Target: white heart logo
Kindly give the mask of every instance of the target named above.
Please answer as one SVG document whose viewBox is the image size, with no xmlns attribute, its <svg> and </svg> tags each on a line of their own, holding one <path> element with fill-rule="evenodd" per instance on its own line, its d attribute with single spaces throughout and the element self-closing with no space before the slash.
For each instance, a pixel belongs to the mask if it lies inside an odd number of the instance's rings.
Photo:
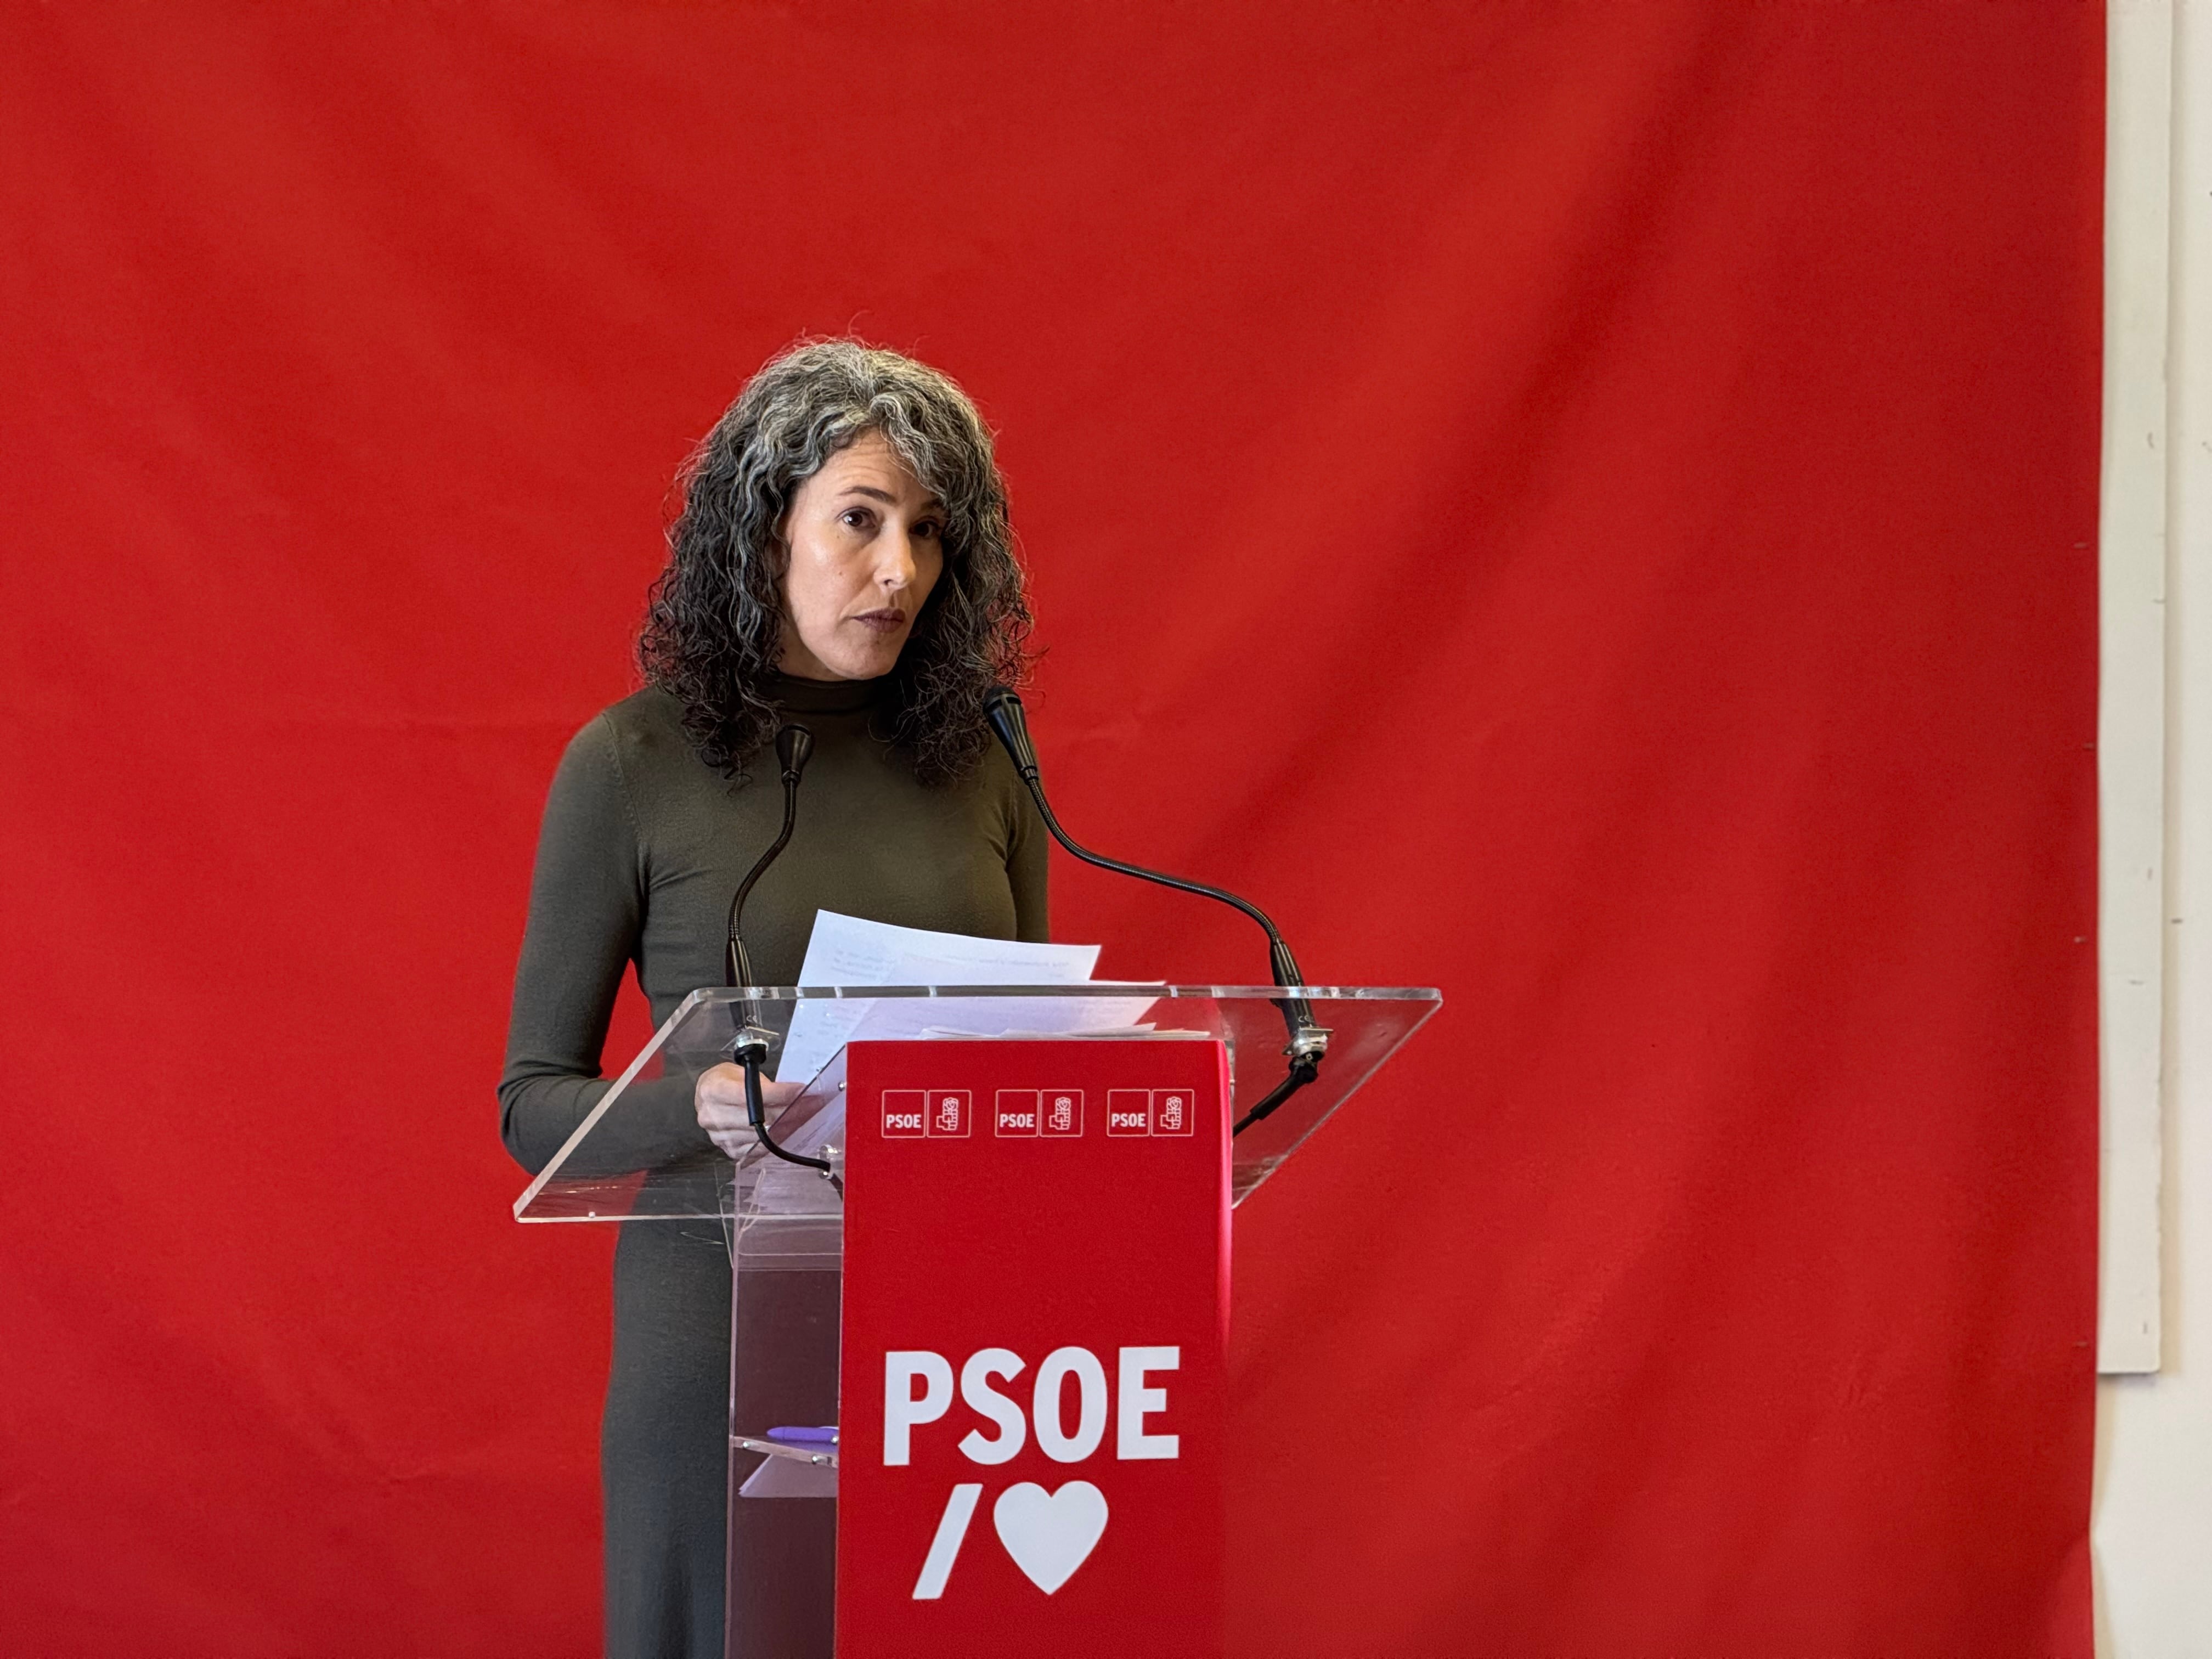
<svg viewBox="0 0 2212 1659">
<path fill-rule="evenodd" d="M 1056 1592 L 1087 1559 L 1103 1535 L 1109 1516 L 1108 1503 L 1098 1487 L 1086 1481 L 1074 1480 L 1051 1494 L 1035 1483 L 1024 1482 L 1012 1486 L 1000 1496 L 994 1507 L 994 1522 L 1000 1540 L 1017 1566 L 1048 1595 Z"/>
</svg>

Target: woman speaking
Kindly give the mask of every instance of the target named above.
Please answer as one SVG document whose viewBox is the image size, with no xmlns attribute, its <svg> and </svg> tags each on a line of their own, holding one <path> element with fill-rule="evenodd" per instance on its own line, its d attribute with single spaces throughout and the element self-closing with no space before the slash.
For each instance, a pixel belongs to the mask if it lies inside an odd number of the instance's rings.
<svg viewBox="0 0 2212 1659">
<path fill-rule="evenodd" d="M 570 743 L 554 776 L 541 833 L 500 1094 L 504 1143 L 528 1170 L 543 1168 L 605 1091 L 601 1051 L 621 975 L 631 963 L 659 1023 L 694 988 L 723 983 L 726 911 L 735 886 L 781 827 L 781 798 L 768 745 L 787 719 L 813 732 L 802 830 L 747 902 L 746 940 L 761 983 L 793 982 L 818 908 L 908 927 L 1037 941 L 1046 937 L 1046 844 L 1042 823 L 983 717 L 986 691 L 1021 672 L 1030 616 L 988 431 L 960 388 L 938 371 L 888 350 L 836 340 L 796 347 L 757 373 L 687 464 L 667 566 L 655 585 L 638 651 L 647 688 L 599 713 Z M 697 1223 L 633 1221 L 622 1226 L 615 1265 L 613 1359 L 602 1425 L 606 1653 L 710 1659 L 723 1650 L 731 1275 L 723 1232 Z M 680 1153 L 734 1152 L 750 1141 L 738 1074 L 725 1066 L 702 1076 L 682 1121 L 657 1126 L 663 1142 Z"/>
</svg>

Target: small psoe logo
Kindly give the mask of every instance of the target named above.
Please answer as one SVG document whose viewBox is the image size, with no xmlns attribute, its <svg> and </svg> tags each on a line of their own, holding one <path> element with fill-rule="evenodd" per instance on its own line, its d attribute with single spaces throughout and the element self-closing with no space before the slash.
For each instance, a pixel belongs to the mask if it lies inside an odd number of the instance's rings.
<svg viewBox="0 0 2212 1659">
<path fill-rule="evenodd" d="M 883 1115 L 883 1133 L 885 1138 L 921 1138 L 925 1134 L 927 1121 L 927 1093 L 920 1090 L 885 1090 L 882 1096 Z"/>
<path fill-rule="evenodd" d="M 1077 1088 L 1041 1091 L 1041 1114 L 1040 1133 L 1046 1138 L 1070 1138 L 1081 1136 L 1084 1132 L 1084 1092 Z"/>
<path fill-rule="evenodd" d="M 1040 1106 L 1040 1091 L 1001 1090 L 997 1091 L 994 1132 L 1000 1137 L 1035 1137 L 1039 1133 Z"/>
<path fill-rule="evenodd" d="M 972 1120 L 971 1094 L 967 1091 L 884 1090 L 882 1096 L 883 1132 L 885 1138 L 963 1138 L 969 1135 Z"/>
<path fill-rule="evenodd" d="M 1109 1137 L 1145 1136 L 1151 1133 L 1151 1091 L 1143 1090 L 1109 1090 L 1107 1093 L 1107 1133 Z"/>
<path fill-rule="evenodd" d="M 1194 1108 L 1191 1096 L 1186 1090 L 1152 1091 L 1152 1133 L 1156 1135 L 1187 1135 L 1193 1133 Z"/>
<path fill-rule="evenodd" d="M 1189 1090 L 1115 1090 L 1107 1091 L 1107 1134 L 1115 1137 L 1161 1136 L 1188 1136 L 1194 1133 L 1194 1101 Z"/>
<path fill-rule="evenodd" d="M 933 1137 L 964 1138 L 969 1133 L 972 1118 L 971 1096 L 969 1091 L 929 1091 L 927 1134 Z"/>
</svg>

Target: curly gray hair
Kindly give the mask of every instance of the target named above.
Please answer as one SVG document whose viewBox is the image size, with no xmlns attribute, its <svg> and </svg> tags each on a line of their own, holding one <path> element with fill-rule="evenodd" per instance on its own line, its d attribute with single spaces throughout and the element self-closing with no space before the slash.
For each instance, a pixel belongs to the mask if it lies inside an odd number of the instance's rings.
<svg viewBox="0 0 2212 1659">
<path fill-rule="evenodd" d="M 898 353 L 848 339 L 805 341 L 765 364 L 689 459 L 679 477 L 683 506 L 668 530 L 669 561 L 653 586 L 637 650 L 642 672 L 684 703 L 684 724 L 703 761 L 732 775 L 769 742 L 780 720 L 770 693 L 782 640 L 782 581 L 788 557 L 781 530 L 798 485 L 864 433 L 878 432 L 945 508 L 944 569 L 893 670 L 884 734 L 909 754 L 918 778 L 936 786 L 969 773 L 991 741 L 982 702 L 994 682 L 1017 683 L 1026 669 L 1031 618 L 990 434 L 968 397 L 947 375 Z"/>
</svg>

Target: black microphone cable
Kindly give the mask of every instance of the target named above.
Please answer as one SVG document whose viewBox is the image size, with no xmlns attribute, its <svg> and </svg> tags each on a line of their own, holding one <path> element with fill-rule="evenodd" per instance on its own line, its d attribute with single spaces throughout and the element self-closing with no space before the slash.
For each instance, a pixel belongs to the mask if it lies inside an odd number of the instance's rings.
<svg viewBox="0 0 2212 1659">
<path fill-rule="evenodd" d="M 1290 990 L 1304 983 L 1295 959 L 1276 926 L 1257 906 L 1228 890 L 1097 854 L 1079 845 L 1062 829 L 1045 796 L 1021 700 L 1009 687 L 996 684 L 985 696 L 985 715 L 1015 765 L 1052 836 L 1072 855 L 1094 866 L 1220 902 L 1242 912 L 1262 927 L 1268 939 L 1271 971 L 1275 985 Z M 1286 1077 L 1236 1123 L 1231 1134 L 1239 1134 L 1273 1113 L 1291 1095 L 1316 1080 L 1331 1033 L 1315 1021 L 1310 1004 L 1301 997 L 1276 1000 L 1288 1030 Z"/>
<path fill-rule="evenodd" d="M 783 817 L 780 834 L 750 869 L 733 894 L 728 911 L 726 945 L 726 984 L 732 988 L 753 986 L 752 968 L 739 930 L 743 907 L 755 884 L 787 847 L 794 830 L 798 789 L 812 747 L 812 735 L 805 726 L 792 724 L 780 728 L 774 741 L 784 789 Z M 831 1165 L 825 1160 L 788 1152 L 770 1136 L 765 1123 L 762 1073 L 774 1035 L 762 1026 L 757 1000 L 747 997 L 738 1005 L 741 1021 L 731 1054 L 744 1070 L 748 1121 L 762 1147 L 781 1160 L 830 1173 Z"/>
</svg>

